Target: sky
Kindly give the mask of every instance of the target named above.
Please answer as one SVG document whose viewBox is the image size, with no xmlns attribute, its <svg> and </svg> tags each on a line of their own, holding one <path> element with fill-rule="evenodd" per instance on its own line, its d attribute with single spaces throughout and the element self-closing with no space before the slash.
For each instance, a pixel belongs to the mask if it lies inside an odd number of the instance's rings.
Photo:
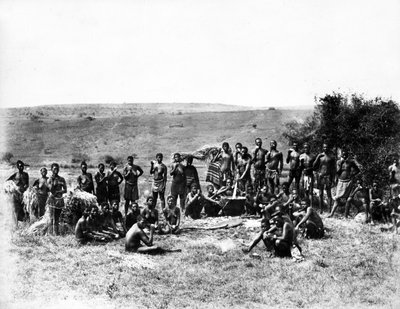
<svg viewBox="0 0 400 309">
<path fill-rule="evenodd" d="M 56 104 L 99 103 L 189 103 L 216 103 L 262 107 L 273 106 L 278 107 L 314 105 L 314 97 L 337 91 L 345 94 L 358 93 L 371 98 L 379 96 L 400 101 L 400 1 L 302 0 L 247 1 L 237 0 L 109 0 L 49 0 L 24 1 L 0 0 L 0 107 L 15 107 Z"/>
</svg>

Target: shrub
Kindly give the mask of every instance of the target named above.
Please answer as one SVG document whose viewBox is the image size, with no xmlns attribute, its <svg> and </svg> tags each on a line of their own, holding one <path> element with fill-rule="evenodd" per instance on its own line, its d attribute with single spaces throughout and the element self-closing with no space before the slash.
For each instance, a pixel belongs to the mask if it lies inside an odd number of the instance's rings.
<svg viewBox="0 0 400 309">
<path fill-rule="evenodd" d="M 72 154 L 71 164 L 72 163 L 79 163 L 83 161 L 90 161 L 90 157 L 87 154 L 83 153 L 76 153 Z"/>
<path fill-rule="evenodd" d="M 1 159 L 3 161 L 9 163 L 11 162 L 11 159 L 15 156 L 10 152 L 6 152 L 2 154 Z"/>
</svg>

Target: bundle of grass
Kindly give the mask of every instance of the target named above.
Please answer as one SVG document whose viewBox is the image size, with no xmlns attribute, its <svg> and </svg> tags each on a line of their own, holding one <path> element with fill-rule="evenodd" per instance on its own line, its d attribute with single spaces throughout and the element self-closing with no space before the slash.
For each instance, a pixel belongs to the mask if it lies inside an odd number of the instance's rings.
<svg viewBox="0 0 400 309">
<path fill-rule="evenodd" d="M 38 192 L 37 188 L 33 187 L 29 187 L 23 194 L 23 202 L 25 209 L 25 213 L 26 211 L 29 215 L 30 220 L 35 219 L 39 219 L 39 201 Z"/>
<path fill-rule="evenodd" d="M 73 227 L 77 222 L 82 215 L 85 209 L 94 206 L 98 206 L 97 199 L 95 195 L 86 192 L 79 189 L 76 189 L 68 194 L 66 205 L 61 214 L 61 222 L 69 225 Z"/>
<path fill-rule="evenodd" d="M 45 214 L 41 217 L 39 221 L 37 221 L 30 226 L 27 230 L 25 234 L 28 235 L 45 235 L 51 223 L 50 214 L 50 209 L 47 204 Z"/>
<path fill-rule="evenodd" d="M 19 197 L 21 196 L 21 192 L 20 192 L 18 187 L 13 180 L 9 180 L 5 182 L 3 186 L 3 189 L 6 194 L 13 197 Z"/>
</svg>

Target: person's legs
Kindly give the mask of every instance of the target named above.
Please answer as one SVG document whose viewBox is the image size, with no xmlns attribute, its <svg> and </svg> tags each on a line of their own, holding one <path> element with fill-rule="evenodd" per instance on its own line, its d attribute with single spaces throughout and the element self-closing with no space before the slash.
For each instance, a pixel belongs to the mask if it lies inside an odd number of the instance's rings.
<svg viewBox="0 0 400 309">
<path fill-rule="evenodd" d="M 291 247 L 288 242 L 287 242 L 283 240 L 276 240 L 274 245 L 275 251 L 276 256 L 281 257 L 291 257 Z"/>
<path fill-rule="evenodd" d="M 243 252 L 247 253 L 251 251 L 263 238 L 264 231 L 261 231 L 254 239 L 251 243 L 248 248 L 242 248 Z"/>
<path fill-rule="evenodd" d="M 183 213 L 185 209 L 185 193 L 181 193 L 179 194 L 178 194 L 180 201 L 180 207 Z"/>
<path fill-rule="evenodd" d="M 161 204 L 161 209 L 164 210 L 165 206 L 165 191 L 161 191 L 163 192 L 158 192 Z"/>
</svg>

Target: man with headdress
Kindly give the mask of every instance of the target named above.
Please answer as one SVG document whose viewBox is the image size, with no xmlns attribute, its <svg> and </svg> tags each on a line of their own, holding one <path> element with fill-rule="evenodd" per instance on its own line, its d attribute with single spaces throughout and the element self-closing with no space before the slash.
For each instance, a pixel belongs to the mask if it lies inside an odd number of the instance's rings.
<svg viewBox="0 0 400 309">
<path fill-rule="evenodd" d="M 8 181 L 10 180 L 14 182 L 18 188 L 18 194 L 13 196 L 14 204 L 14 213 L 16 221 L 23 221 L 25 216 L 25 214 L 22 200 L 23 194 L 27 189 L 29 186 L 29 177 L 28 173 L 24 171 L 25 163 L 20 160 L 18 160 L 16 164 L 18 171 L 10 176 L 7 180 Z"/>
<path fill-rule="evenodd" d="M 152 192 L 153 198 L 155 205 L 157 202 L 157 198 L 159 197 L 161 204 L 161 209 L 165 209 L 165 192 L 167 180 L 167 166 L 162 162 L 163 158 L 163 153 L 156 153 L 156 162 L 151 161 L 150 175 L 153 175 Z"/>
<path fill-rule="evenodd" d="M 48 201 L 48 205 L 50 213 L 50 232 L 57 236 L 59 233 L 59 220 L 62 210 L 64 207 L 64 203 L 63 194 L 67 192 L 67 186 L 64 178 L 58 175 L 59 171 L 59 166 L 56 162 L 51 165 L 52 175 L 48 180 L 48 185 L 50 193 Z"/>
<path fill-rule="evenodd" d="M 37 188 L 38 204 L 38 209 L 34 212 L 37 212 L 33 214 L 38 218 L 44 215 L 46 206 L 46 202 L 48 197 L 49 191 L 48 183 L 47 170 L 44 166 L 40 169 L 41 177 L 35 180 L 33 184 L 33 187 Z"/>
</svg>

